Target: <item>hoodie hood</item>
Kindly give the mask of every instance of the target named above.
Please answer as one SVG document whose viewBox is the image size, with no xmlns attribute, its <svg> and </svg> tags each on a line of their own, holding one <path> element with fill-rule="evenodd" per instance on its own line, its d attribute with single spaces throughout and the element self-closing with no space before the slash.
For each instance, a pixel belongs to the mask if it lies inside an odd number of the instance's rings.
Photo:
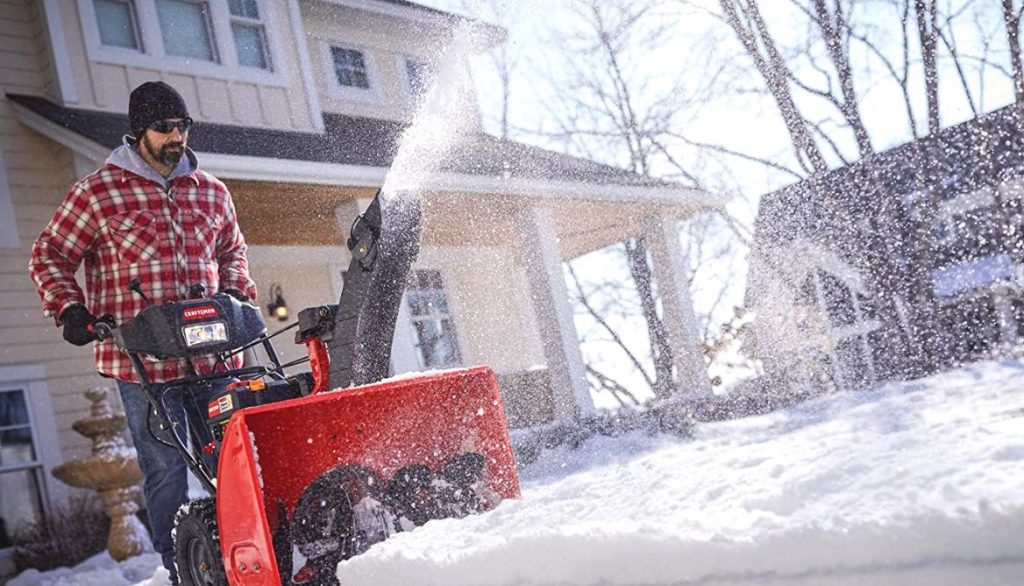
<svg viewBox="0 0 1024 586">
<path fill-rule="evenodd" d="M 157 183 L 166 189 L 175 178 L 182 176 L 189 175 L 198 168 L 198 162 L 194 153 L 190 148 L 186 147 L 184 156 L 180 159 L 178 164 L 168 177 L 164 177 L 149 165 L 136 150 L 137 139 L 125 134 L 122 146 L 115 149 L 107 158 L 106 164 L 113 165 Z"/>
</svg>

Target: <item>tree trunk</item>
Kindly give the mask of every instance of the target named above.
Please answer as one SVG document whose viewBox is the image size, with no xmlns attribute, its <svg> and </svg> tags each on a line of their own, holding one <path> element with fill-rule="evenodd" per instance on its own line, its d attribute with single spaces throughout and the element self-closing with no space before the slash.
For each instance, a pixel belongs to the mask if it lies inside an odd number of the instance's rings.
<svg viewBox="0 0 1024 586">
<path fill-rule="evenodd" d="M 745 5 L 731 0 L 719 0 L 727 21 L 750 56 L 775 100 L 802 165 L 810 164 L 810 170 L 814 175 L 823 173 L 828 169 L 823 155 L 811 136 L 807 123 L 797 107 L 788 84 L 790 72 L 779 52 L 755 2 L 750 2 Z M 745 27 L 739 16 L 741 11 L 746 22 L 750 23 L 750 28 Z M 765 47 L 765 54 L 762 54 L 758 41 Z"/>
<path fill-rule="evenodd" d="M 916 345 L 922 372 L 933 372 L 947 357 L 948 352 L 942 340 L 938 302 L 935 297 L 932 272 L 935 268 L 934 232 L 938 218 L 938 203 L 936 199 L 941 191 L 941 183 L 947 167 L 941 135 L 937 62 L 937 8 L 934 0 L 915 0 L 914 5 L 924 70 L 929 134 L 928 138 L 916 142 L 914 150 L 915 167 L 918 171 L 921 200 L 917 205 L 918 217 L 914 220 L 911 282 L 912 286 L 911 308 L 913 307 Z"/>
<path fill-rule="evenodd" d="M 1002 0 L 1003 12 L 1009 47 L 1015 94 L 1015 101 L 1019 104 L 1024 102 L 1024 67 L 1022 63 L 1020 43 L 1020 19 L 1013 5 L 1013 0 Z"/>
<path fill-rule="evenodd" d="M 647 325 L 654 365 L 655 375 L 652 388 L 656 398 L 661 399 L 667 398 L 673 393 L 675 386 L 672 374 L 673 366 L 673 350 L 670 345 L 663 321 L 657 313 L 657 302 L 652 283 L 652 276 L 648 258 L 646 242 L 641 238 L 624 242 L 628 267 L 640 298 L 642 311 Z"/>
<path fill-rule="evenodd" d="M 858 97 L 854 87 L 853 76 L 848 55 L 844 48 L 844 34 L 847 27 L 840 0 L 835 0 L 833 8 L 834 16 L 829 13 L 825 0 L 814 0 L 815 18 L 824 39 L 831 61 L 839 76 L 842 99 L 840 110 L 855 136 L 861 158 L 867 157 L 874 152 L 859 110 Z"/>
<path fill-rule="evenodd" d="M 929 133 L 933 137 L 937 135 L 940 129 L 939 93 L 938 88 L 937 55 L 938 33 L 936 0 L 916 0 L 914 4 L 918 30 L 922 51 L 922 56 L 925 78 Z"/>
</svg>

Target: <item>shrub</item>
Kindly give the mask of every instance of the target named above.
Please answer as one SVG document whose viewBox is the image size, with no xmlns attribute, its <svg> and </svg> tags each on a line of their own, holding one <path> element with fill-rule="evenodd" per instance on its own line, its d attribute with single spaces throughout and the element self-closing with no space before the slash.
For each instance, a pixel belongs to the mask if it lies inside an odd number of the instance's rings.
<svg viewBox="0 0 1024 586">
<path fill-rule="evenodd" d="M 602 411 L 590 416 L 570 421 L 559 421 L 547 425 L 519 430 L 511 437 L 517 466 L 526 466 L 536 461 L 543 451 L 563 447 L 574 451 L 588 440 L 596 436 L 616 437 L 629 432 L 641 430 L 651 435 L 666 434 L 686 439 L 692 437 L 694 419 L 690 408 L 684 404 L 668 403 L 639 410 L 625 408 L 614 411 Z"/>
<path fill-rule="evenodd" d="M 74 566 L 106 549 L 110 522 L 97 498 L 93 496 L 75 495 L 65 504 L 52 507 L 49 515 L 43 520 L 21 526 L 13 536 L 14 560 L 19 572 L 31 568 L 44 571 L 66 566 Z"/>
</svg>

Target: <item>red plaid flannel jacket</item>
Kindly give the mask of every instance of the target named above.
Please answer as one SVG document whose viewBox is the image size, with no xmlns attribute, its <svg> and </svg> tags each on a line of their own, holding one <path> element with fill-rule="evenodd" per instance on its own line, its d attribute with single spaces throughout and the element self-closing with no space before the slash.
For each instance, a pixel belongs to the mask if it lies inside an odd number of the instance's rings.
<svg viewBox="0 0 1024 586">
<path fill-rule="evenodd" d="M 197 170 L 174 179 L 165 193 L 162 185 L 113 165 L 109 164 L 80 180 L 70 190 L 33 247 L 29 269 L 43 303 L 43 314 L 57 319 L 70 304 L 83 303 L 95 315 L 112 314 L 119 324 L 132 318 L 148 304 L 127 288 L 131 279 L 139 279 L 143 290 L 152 303 L 188 299 L 190 285 L 204 285 L 207 296 L 233 286 L 256 300 L 256 286 L 249 276 L 244 239 L 238 227 L 234 207 L 227 187 L 210 174 Z M 128 357 L 108 341 L 93 344 L 98 373 L 123 380 L 138 381 Z M 156 383 L 186 375 L 186 364 L 180 360 L 145 359 L 147 376 Z M 87 298 L 75 279 L 75 272 L 84 261 Z M 213 359 L 194 361 L 198 373 L 211 371 Z"/>
</svg>

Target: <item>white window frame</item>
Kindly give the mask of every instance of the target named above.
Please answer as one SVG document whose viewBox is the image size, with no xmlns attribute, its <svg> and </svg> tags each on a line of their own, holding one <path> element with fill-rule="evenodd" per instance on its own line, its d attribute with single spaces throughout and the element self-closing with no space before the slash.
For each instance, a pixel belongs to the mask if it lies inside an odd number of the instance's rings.
<svg viewBox="0 0 1024 586">
<path fill-rule="evenodd" d="M 0 249 L 9 248 L 20 248 L 20 240 L 18 236 L 17 225 L 13 204 L 11 191 L 7 178 L 7 171 L 2 149 L 0 149 Z"/>
<path fill-rule="evenodd" d="M 325 73 L 330 80 L 329 84 L 331 95 L 336 99 L 375 103 L 380 103 L 384 101 L 382 77 L 376 63 L 373 53 L 368 47 L 360 45 L 333 41 L 326 41 L 321 43 L 320 53 Z M 334 48 L 359 51 L 363 56 L 366 67 L 367 79 L 370 85 L 369 89 L 342 85 L 338 79 L 332 50 Z"/>
<path fill-rule="evenodd" d="M 276 1 L 260 0 L 260 8 L 272 71 L 239 65 L 231 27 L 232 15 L 225 0 L 203 0 L 208 6 L 212 30 L 211 45 L 220 62 L 211 62 L 166 55 L 155 0 L 132 0 L 138 22 L 141 50 L 107 46 L 101 43 L 93 0 L 77 0 L 87 55 L 90 61 L 188 75 L 282 87 L 289 87 L 291 82 L 287 68 Z"/>
<path fill-rule="evenodd" d="M 437 68 L 435 63 L 428 59 L 412 55 L 402 55 L 397 58 L 397 67 L 400 72 L 404 80 L 403 85 L 405 95 L 410 102 L 415 96 L 413 91 L 412 82 L 408 72 L 408 63 L 415 63 L 424 66 L 433 77 L 437 75 Z M 435 80 L 427 80 L 432 83 Z"/>
<path fill-rule="evenodd" d="M 186 56 L 166 54 L 168 58 L 185 60 L 191 63 L 204 63 L 225 64 L 225 58 L 222 47 L 224 43 L 217 40 L 228 41 L 233 48 L 233 34 L 231 39 L 225 39 L 214 23 L 214 14 L 217 9 L 218 2 L 210 0 L 170 0 L 181 3 L 206 8 L 204 17 L 212 60 L 196 59 Z M 160 28 L 161 41 L 163 45 L 163 32 Z M 159 28 L 159 11 L 157 11 L 157 23 Z M 154 8 L 160 0 L 153 0 Z M 165 53 L 167 48 L 165 44 L 163 46 Z M 230 32 L 230 22 L 228 31 Z"/>
<path fill-rule="evenodd" d="M 458 322 L 447 283 L 448 279 L 445 272 L 439 269 L 422 267 L 413 267 L 409 273 L 409 280 L 416 278 L 416 274 L 420 272 L 428 272 L 437 273 L 441 282 L 441 292 L 444 296 L 448 312 L 443 314 L 431 312 L 428 316 L 413 316 L 411 310 L 408 298 L 409 289 L 408 285 L 402 300 L 402 305 L 406 312 L 411 344 L 413 348 L 413 358 L 418 369 L 451 368 L 457 367 L 465 363 L 465 358 L 459 334 Z M 425 364 L 420 352 L 415 323 L 424 320 L 447 320 L 451 322 L 451 333 L 456 355 L 455 363 L 448 365 L 429 365 Z"/>
<path fill-rule="evenodd" d="M 817 301 L 815 305 L 823 321 L 826 336 L 835 342 L 834 348 L 825 350 L 836 367 L 836 375 L 842 388 L 851 388 L 839 366 L 838 345 L 847 338 L 855 337 L 859 340 L 860 351 L 868 370 L 867 375 L 869 384 L 877 382 L 877 374 L 872 354 L 867 341 L 868 334 L 882 327 L 879 319 L 869 319 L 864 316 L 858 296 L 871 297 L 859 280 L 851 275 L 852 268 L 844 266 L 837 267 L 833 258 L 833 262 L 812 262 L 808 270 L 798 282 L 802 283 L 810 277 Z M 849 290 L 854 313 L 854 319 L 852 324 L 834 327 L 828 314 L 826 294 L 820 274 L 825 272 Z"/>
<path fill-rule="evenodd" d="M 130 17 L 132 17 L 132 27 L 136 43 L 138 47 L 133 49 L 128 47 L 116 47 L 105 45 L 114 48 L 119 48 L 131 52 L 143 52 L 145 47 L 143 43 L 142 34 L 139 23 L 139 18 L 134 0 L 112 0 L 115 2 L 127 5 Z M 92 8 L 95 13 L 95 5 Z"/>
<path fill-rule="evenodd" d="M 46 377 L 45 367 L 37 364 L 0 366 L 0 390 L 23 390 L 27 402 L 29 421 L 34 446 L 37 450 L 36 463 L 31 466 L 39 469 L 40 496 L 44 515 L 50 514 L 51 503 L 53 499 L 67 497 L 68 491 L 50 478 L 52 469 L 60 463 L 60 447 Z M 7 550 L 0 550 L 1 557 Z"/>
<path fill-rule="evenodd" d="M 238 64 L 239 67 L 261 71 L 273 72 L 276 68 L 276 63 L 270 49 L 267 30 L 266 18 L 264 8 L 267 3 L 267 0 L 257 4 L 261 16 L 257 19 L 245 16 L 238 16 L 230 13 L 230 7 L 228 8 L 229 20 L 229 31 L 234 44 L 234 32 L 230 27 L 236 23 L 247 27 L 259 29 L 263 43 L 263 57 L 267 67 L 261 68 Z M 235 58 L 237 63 L 238 55 L 238 49 L 235 45 Z"/>
</svg>

